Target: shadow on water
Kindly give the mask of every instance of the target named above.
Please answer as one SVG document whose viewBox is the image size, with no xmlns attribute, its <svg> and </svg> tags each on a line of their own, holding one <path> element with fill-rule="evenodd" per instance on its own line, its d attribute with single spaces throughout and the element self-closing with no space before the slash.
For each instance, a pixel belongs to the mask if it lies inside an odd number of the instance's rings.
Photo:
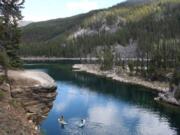
<svg viewBox="0 0 180 135">
<path fill-rule="evenodd" d="M 178 108 L 173 107 L 169 107 L 165 105 L 159 104 L 157 103 L 153 100 L 156 95 L 157 97 L 157 93 L 151 92 L 146 88 L 141 87 L 132 85 L 124 84 L 103 77 L 99 77 L 89 74 L 82 72 L 72 72 L 71 65 L 48 64 L 47 64 L 39 64 L 35 65 L 25 65 L 25 68 L 34 69 L 46 69 L 45 71 L 50 75 L 57 81 L 61 81 L 66 83 L 78 85 L 78 87 L 82 88 L 86 88 L 87 87 L 91 89 L 91 91 L 110 97 L 114 98 L 119 101 L 127 103 L 131 105 L 141 107 L 139 108 L 144 108 L 151 111 L 160 116 L 160 118 L 164 117 L 168 119 L 168 123 L 170 123 L 170 127 L 175 128 L 176 128 L 177 133 L 180 134 L 180 109 Z M 78 133 L 79 129 L 77 129 Z"/>
</svg>

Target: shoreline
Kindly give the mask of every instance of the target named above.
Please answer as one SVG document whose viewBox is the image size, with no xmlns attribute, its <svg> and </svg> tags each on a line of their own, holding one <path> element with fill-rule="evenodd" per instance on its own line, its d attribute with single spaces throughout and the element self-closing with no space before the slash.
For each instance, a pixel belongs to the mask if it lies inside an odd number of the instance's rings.
<svg viewBox="0 0 180 135">
<path fill-rule="evenodd" d="M 71 58 L 57 57 L 21 57 L 21 60 L 28 61 L 61 61 L 65 60 L 78 61 L 96 61 L 99 59 L 95 57 L 93 57 L 89 58 L 91 57 L 83 58 L 78 57 L 76 58 Z"/>
<path fill-rule="evenodd" d="M 164 93 L 169 91 L 169 88 L 167 83 L 163 82 L 154 81 L 154 82 L 147 81 L 142 78 L 133 76 L 130 76 L 126 74 L 122 75 L 118 75 L 113 71 L 101 71 L 99 65 L 91 64 L 74 64 L 72 68 L 77 72 L 81 72 L 81 71 L 96 75 L 101 76 L 108 77 L 106 78 L 111 78 L 112 80 L 119 81 L 119 82 L 129 84 L 142 86 L 148 88 L 149 88 L 156 91 L 157 92 L 162 92 Z"/>
</svg>

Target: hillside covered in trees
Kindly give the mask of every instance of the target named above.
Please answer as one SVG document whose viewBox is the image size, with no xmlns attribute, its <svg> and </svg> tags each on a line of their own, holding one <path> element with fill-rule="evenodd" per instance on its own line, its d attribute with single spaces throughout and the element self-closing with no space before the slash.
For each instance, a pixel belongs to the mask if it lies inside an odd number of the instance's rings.
<svg viewBox="0 0 180 135">
<path fill-rule="evenodd" d="M 174 58 L 178 51 L 177 47 L 179 43 L 180 27 L 180 0 L 171 0 L 143 1 L 135 2 L 130 0 L 107 9 L 92 11 L 86 14 L 83 14 L 67 18 L 64 18 L 34 23 L 22 28 L 22 34 L 23 34 L 21 47 L 19 52 L 21 56 L 42 56 L 73 57 L 86 57 L 88 54 L 95 57 L 96 53 L 97 47 L 102 46 L 111 46 L 119 44 L 123 46 L 128 46 L 130 43 L 130 41 L 138 44 L 138 48 L 143 56 L 155 58 L 158 54 L 162 57 Z"/>
</svg>

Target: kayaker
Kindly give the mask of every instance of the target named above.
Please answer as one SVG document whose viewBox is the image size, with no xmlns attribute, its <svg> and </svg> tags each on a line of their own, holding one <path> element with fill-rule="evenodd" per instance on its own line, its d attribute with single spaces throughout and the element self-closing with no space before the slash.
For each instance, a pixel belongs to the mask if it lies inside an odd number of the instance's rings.
<svg viewBox="0 0 180 135">
<path fill-rule="evenodd" d="M 62 115 L 60 119 L 60 121 L 64 121 L 64 116 Z"/>
</svg>

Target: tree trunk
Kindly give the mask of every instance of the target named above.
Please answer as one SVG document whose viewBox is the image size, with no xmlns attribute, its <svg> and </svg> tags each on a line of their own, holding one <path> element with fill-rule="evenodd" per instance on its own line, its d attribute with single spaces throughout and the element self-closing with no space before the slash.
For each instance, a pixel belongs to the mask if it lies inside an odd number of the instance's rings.
<svg viewBox="0 0 180 135">
<path fill-rule="evenodd" d="M 4 74 L 7 81 L 8 79 L 8 70 L 6 69 L 4 69 Z"/>
</svg>

